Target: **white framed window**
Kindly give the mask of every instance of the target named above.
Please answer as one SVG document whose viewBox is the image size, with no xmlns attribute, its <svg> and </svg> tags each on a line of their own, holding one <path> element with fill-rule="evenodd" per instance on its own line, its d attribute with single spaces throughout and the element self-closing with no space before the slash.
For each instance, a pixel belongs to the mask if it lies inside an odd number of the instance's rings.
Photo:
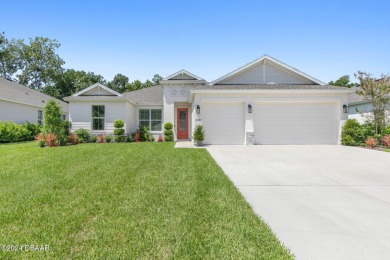
<svg viewBox="0 0 390 260">
<path fill-rule="evenodd" d="M 43 112 L 40 110 L 38 110 L 38 118 L 37 122 L 41 127 L 43 124 Z"/>
<path fill-rule="evenodd" d="M 162 109 L 140 109 L 139 112 L 139 127 L 141 128 L 145 126 L 149 128 L 152 131 L 161 131 L 162 129 Z"/>
<path fill-rule="evenodd" d="M 66 115 L 62 114 L 64 115 L 61 115 L 61 118 L 64 122 L 66 119 Z"/>
<path fill-rule="evenodd" d="M 103 105 L 93 105 L 92 108 L 92 130 L 99 131 L 104 130 L 105 128 L 105 106 Z"/>
</svg>

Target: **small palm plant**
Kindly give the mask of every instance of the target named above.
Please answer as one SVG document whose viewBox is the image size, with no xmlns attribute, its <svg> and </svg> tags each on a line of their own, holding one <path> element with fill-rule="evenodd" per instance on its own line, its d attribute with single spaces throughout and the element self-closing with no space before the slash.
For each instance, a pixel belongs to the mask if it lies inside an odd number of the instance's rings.
<svg viewBox="0 0 390 260">
<path fill-rule="evenodd" d="M 197 125 L 195 128 L 193 136 L 193 138 L 195 146 L 201 146 L 205 136 L 205 133 L 202 125 Z"/>
</svg>

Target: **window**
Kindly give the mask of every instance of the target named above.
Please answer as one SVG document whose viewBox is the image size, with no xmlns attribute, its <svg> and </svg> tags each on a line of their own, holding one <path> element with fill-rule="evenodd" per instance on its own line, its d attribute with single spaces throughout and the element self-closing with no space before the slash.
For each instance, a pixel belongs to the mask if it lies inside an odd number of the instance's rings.
<svg viewBox="0 0 390 260">
<path fill-rule="evenodd" d="M 61 118 L 64 122 L 66 120 L 66 116 L 65 115 L 61 115 Z"/>
<path fill-rule="evenodd" d="M 162 129 L 162 110 L 160 109 L 140 109 L 139 112 L 139 127 L 141 128 L 145 126 L 147 127 L 152 131 L 161 131 Z"/>
<path fill-rule="evenodd" d="M 104 121 L 105 111 L 105 106 L 92 106 L 92 130 L 104 130 L 104 126 L 105 120 Z"/>
<path fill-rule="evenodd" d="M 40 109 L 38 112 L 38 118 L 37 122 L 41 127 L 43 125 L 43 121 L 42 123 L 43 117 L 43 113 Z"/>
</svg>

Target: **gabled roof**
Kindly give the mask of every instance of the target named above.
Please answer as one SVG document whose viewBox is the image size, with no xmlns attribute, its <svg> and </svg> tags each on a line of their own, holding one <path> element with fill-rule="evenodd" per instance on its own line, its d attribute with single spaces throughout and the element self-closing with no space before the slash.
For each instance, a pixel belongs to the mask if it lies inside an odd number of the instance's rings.
<svg viewBox="0 0 390 260">
<path fill-rule="evenodd" d="M 73 97 L 78 96 L 123 96 L 123 95 L 117 92 L 112 89 L 105 86 L 99 83 L 96 83 L 72 95 Z M 92 90 L 96 88 L 100 94 L 102 89 L 103 91 L 103 95 L 98 94 L 86 95 L 82 95 L 84 94 L 91 91 Z M 109 94 L 104 95 L 104 92 Z"/>
<path fill-rule="evenodd" d="M 68 103 L 61 101 L 43 93 L 36 90 L 31 89 L 16 82 L 10 81 L 0 77 L 0 100 L 3 100 L 11 102 L 34 106 L 42 108 L 46 105 L 47 101 L 54 100 L 61 106 L 63 112 L 69 112 L 69 107 Z"/>
<path fill-rule="evenodd" d="M 186 70 L 183 69 L 179 71 L 170 75 L 163 79 L 164 80 L 201 80 L 203 81 L 204 79 L 191 73 Z"/>
<path fill-rule="evenodd" d="M 210 84 L 213 85 L 220 83 L 225 80 L 241 73 L 246 70 L 251 68 L 266 61 L 270 61 L 277 65 L 281 67 L 285 70 L 302 78 L 309 81 L 315 83 L 313 84 L 325 85 L 325 83 L 313 77 L 312 77 L 305 73 L 282 62 L 268 55 L 264 55 L 259 58 L 242 66 L 235 70 L 211 82 Z"/>
<path fill-rule="evenodd" d="M 124 96 L 134 101 L 138 105 L 163 105 L 163 90 L 162 86 L 154 86 L 152 87 L 144 88 L 139 90 L 128 92 L 123 93 Z"/>
</svg>

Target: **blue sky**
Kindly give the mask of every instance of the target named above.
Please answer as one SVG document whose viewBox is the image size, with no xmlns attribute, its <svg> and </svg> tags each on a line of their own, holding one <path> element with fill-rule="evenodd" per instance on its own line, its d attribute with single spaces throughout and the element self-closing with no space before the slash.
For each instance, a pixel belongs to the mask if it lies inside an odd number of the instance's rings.
<svg viewBox="0 0 390 260">
<path fill-rule="evenodd" d="M 264 54 L 268 54 L 310 75 L 327 82 L 345 74 L 351 75 L 358 70 L 368 71 L 378 77 L 383 73 L 390 73 L 390 1 L 221 1 L 46 1 L 1 1 L 0 31 L 4 31 L 7 38 L 25 38 L 40 36 L 56 39 L 62 44 L 58 52 L 65 61 L 65 67 L 95 72 L 102 75 L 109 80 L 117 73 L 125 74 L 132 80 L 138 79 L 142 80 L 151 79 L 155 73 L 166 76 L 183 68 L 207 80 L 211 81 Z"/>
</svg>

